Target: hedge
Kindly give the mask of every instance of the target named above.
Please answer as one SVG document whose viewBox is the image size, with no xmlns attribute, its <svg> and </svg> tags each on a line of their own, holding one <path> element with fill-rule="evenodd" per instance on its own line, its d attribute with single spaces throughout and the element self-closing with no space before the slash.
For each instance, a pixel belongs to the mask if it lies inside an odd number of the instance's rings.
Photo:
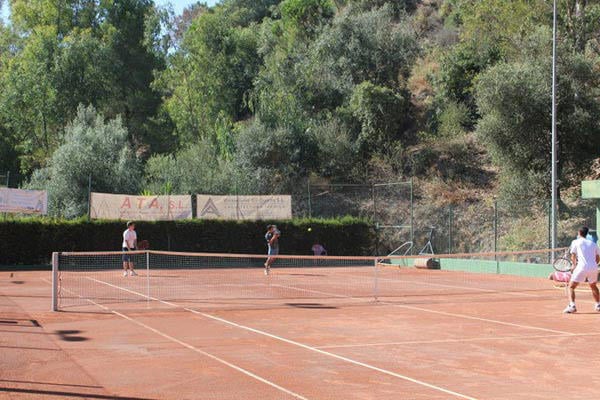
<svg viewBox="0 0 600 400">
<path fill-rule="evenodd" d="M 121 221 L 60 220 L 54 219 L 29 218 L 0 221 L 0 265 L 34 265 L 49 264 L 52 251 L 97 251 L 120 250 L 125 223 Z M 189 220 L 183 221 L 138 222 L 136 228 L 139 240 L 148 240 L 152 249 L 178 251 L 263 254 L 267 250 L 264 238 L 267 222 L 251 221 Z M 327 249 L 330 255 L 372 255 L 375 239 L 375 233 L 371 224 L 364 220 L 346 217 L 341 219 L 319 220 L 302 219 L 274 222 L 282 232 L 280 244 L 281 254 L 310 254 L 310 248 L 317 238 Z"/>
</svg>

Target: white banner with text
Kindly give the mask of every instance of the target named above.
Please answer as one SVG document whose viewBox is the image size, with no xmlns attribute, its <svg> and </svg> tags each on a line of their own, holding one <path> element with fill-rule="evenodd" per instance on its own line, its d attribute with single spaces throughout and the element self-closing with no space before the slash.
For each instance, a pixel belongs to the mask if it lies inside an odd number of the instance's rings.
<svg viewBox="0 0 600 400">
<path fill-rule="evenodd" d="M 98 193 L 91 193 L 90 216 L 93 219 L 104 219 L 125 220 L 144 221 L 171 220 L 192 219 L 192 209 L 191 196 L 185 195 L 147 196 Z"/>
<path fill-rule="evenodd" d="M 0 212 L 5 213 L 13 213 L 34 214 L 47 215 L 47 206 L 48 200 L 47 191 L 28 190 L 4 188 L 0 188 Z"/>
<path fill-rule="evenodd" d="M 292 218 L 292 207 L 290 195 L 237 196 L 197 195 L 197 219 L 254 220 L 288 219 Z"/>
</svg>

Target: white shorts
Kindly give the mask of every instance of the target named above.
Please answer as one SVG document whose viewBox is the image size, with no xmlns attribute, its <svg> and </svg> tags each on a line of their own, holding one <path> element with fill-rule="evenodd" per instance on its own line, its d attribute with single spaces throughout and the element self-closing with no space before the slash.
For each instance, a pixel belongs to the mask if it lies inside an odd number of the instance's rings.
<svg viewBox="0 0 600 400">
<path fill-rule="evenodd" d="M 589 269 L 576 268 L 573 272 L 571 279 L 571 282 L 583 283 L 587 281 L 589 283 L 596 283 L 598 279 L 598 272 L 597 268 Z"/>
</svg>

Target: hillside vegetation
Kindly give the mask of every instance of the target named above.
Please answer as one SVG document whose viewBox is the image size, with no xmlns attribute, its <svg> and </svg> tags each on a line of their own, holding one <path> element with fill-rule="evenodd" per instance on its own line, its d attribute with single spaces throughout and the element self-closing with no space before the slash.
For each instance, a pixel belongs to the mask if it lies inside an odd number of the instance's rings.
<svg viewBox="0 0 600 400">
<path fill-rule="evenodd" d="M 462 204 L 494 198 L 511 201 L 548 198 L 550 172 L 552 1 L 542 0 L 225 0 L 212 8 L 198 2 L 179 15 L 148 0 L 9 0 L 10 20 L 0 23 L 0 171 L 12 171 L 13 185 L 49 189 L 51 213 L 71 218 L 86 213 L 87 183 L 91 174 L 95 191 L 138 193 L 299 193 L 308 181 L 357 183 L 399 181 L 415 177 L 419 196 L 429 197 L 436 206 Z M 600 0 L 559 0 L 558 124 L 562 196 L 577 197 L 575 187 L 582 178 L 600 175 Z"/>
</svg>

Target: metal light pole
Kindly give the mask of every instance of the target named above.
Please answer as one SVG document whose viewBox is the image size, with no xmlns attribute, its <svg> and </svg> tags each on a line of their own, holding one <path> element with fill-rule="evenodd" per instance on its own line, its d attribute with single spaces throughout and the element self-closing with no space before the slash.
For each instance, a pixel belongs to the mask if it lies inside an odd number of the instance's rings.
<svg viewBox="0 0 600 400">
<path fill-rule="evenodd" d="M 552 66 L 552 129 L 551 174 L 552 183 L 551 188 L 551 249 L 557 248 L 557 163 L 557 136 L 556 115 L 557 111 L 556 100 L 556 82 L 557 78 L 556 73 L 556 63 L 557 13 L 557 1 L 553 0 L 553 43 Z M 554 254 L 552 251 L 552 260 L 554 260 Z"/>
</svg>

